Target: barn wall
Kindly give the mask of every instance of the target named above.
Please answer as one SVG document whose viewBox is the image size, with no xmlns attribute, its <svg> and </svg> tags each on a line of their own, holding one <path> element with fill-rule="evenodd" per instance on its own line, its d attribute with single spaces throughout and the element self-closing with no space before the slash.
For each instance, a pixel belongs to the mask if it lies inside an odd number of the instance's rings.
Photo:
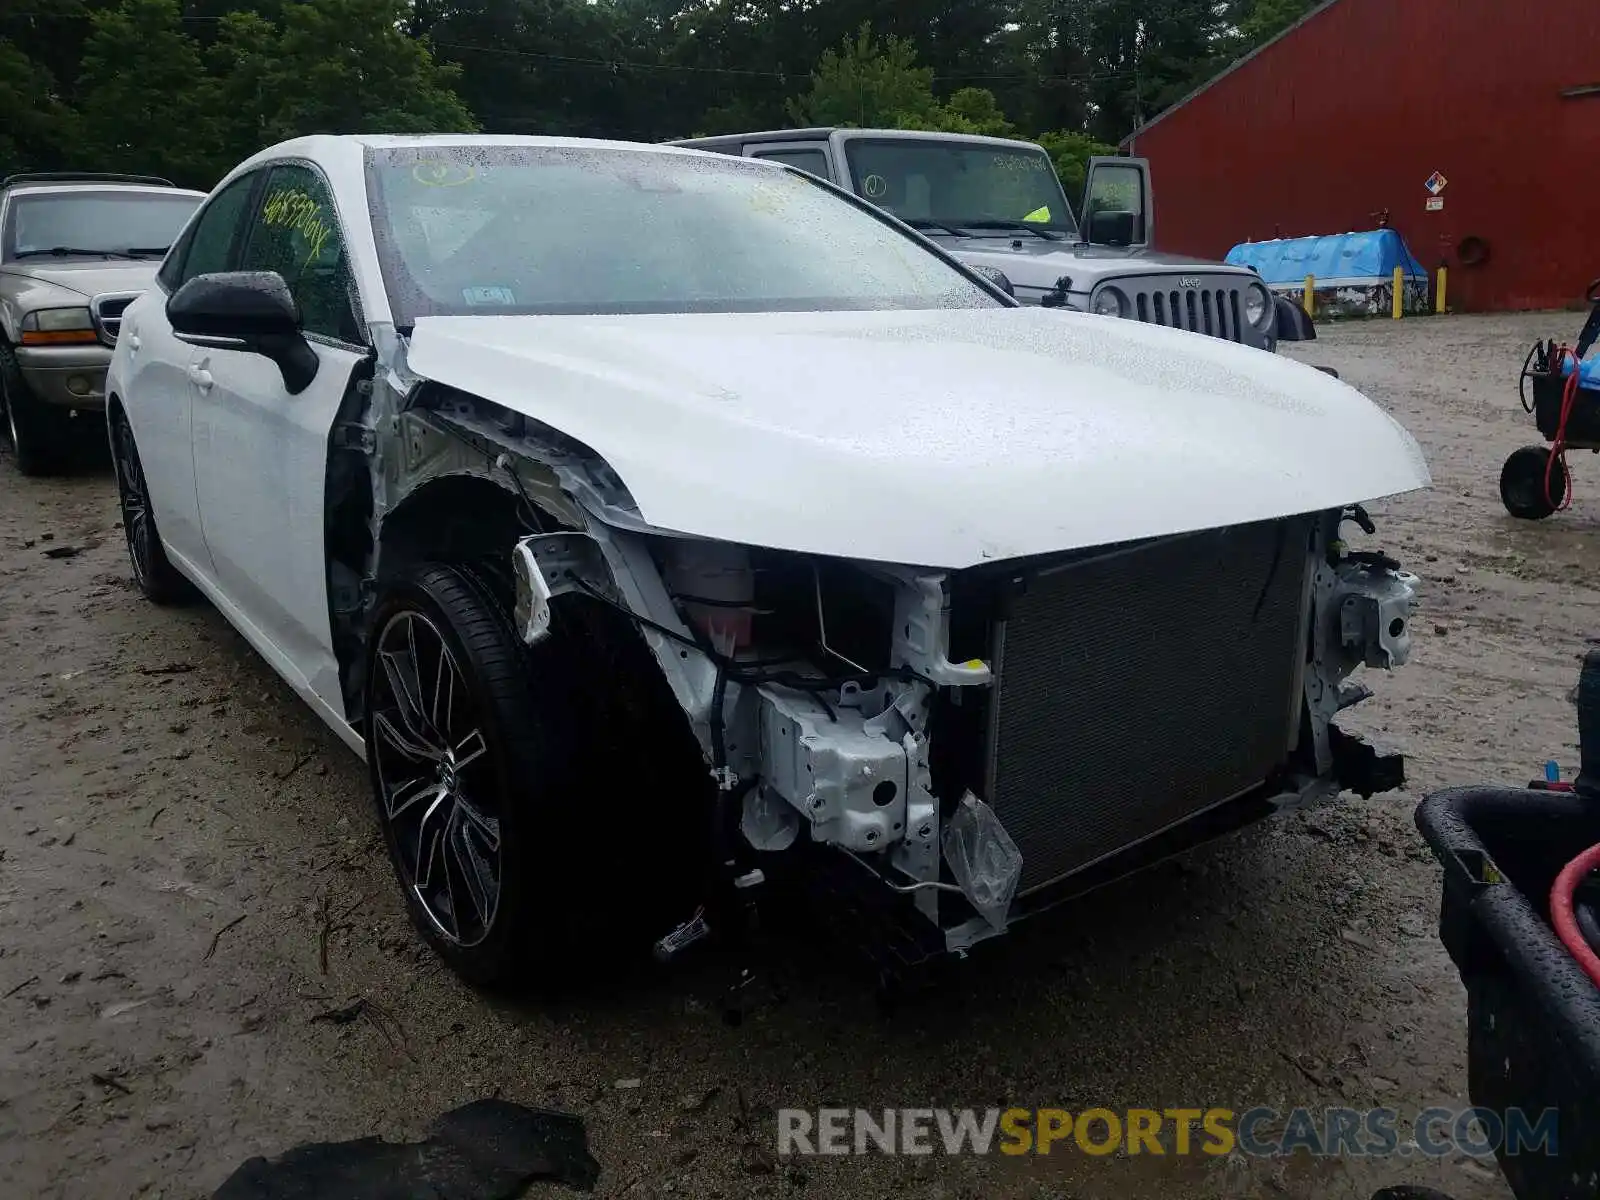
<svg viewBox="0 0 1600 1200">
<path fill-rule="evenodd" d="M 1451 307 L 1473 311 L 1553 307 L 1576 302 L 1600 267 L 1600 93 L 1563 99 L 1562 90 L 1600 84 L 1600 0 L 1337 0 L 1210 87 L 1137 133 L 1125 146 L 1151 159 L 1160 248 L 1218 258 L 1239 241 L 1372 228 L 1381 209 L 1429 270 L 1449 262 Z M 1454 249 L 1468 236 L 1486 240 L 1490 258 L 1480 266 L 1459 265 Z M 1448 179 L 1442 212 L 1427 212 L 1425 182 L 1436 169 Z"/>
</svg>

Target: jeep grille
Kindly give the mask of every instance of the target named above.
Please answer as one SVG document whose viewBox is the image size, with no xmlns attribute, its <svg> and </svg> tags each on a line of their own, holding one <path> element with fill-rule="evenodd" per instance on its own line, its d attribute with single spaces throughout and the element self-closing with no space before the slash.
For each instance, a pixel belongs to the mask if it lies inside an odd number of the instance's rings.
<svg viewBox="0 0 1600 1200">
<path fill-rule="evenodd" d="M 1242 282 L 1232 277 L 1199 278 L 1188 286 L 1179 286 L 1180 276 L 1153 276 L 1115 280 L 1115 286 L 1128 295 L 1133 308 L 1132 316 L 1141 321 L 1208 335 L 1238 342 L 1245 340 L 1241 309 Z"/>
</svg>

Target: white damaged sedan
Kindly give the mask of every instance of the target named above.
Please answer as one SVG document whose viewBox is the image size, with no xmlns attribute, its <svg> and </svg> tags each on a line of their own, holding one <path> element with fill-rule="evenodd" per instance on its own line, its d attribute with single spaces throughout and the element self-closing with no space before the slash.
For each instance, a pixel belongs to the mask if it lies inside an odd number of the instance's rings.
<svg viewBox="0 0 1600 1200">
<path fill-rule="evenodd" d="M 1370 693 L 1351 673 L 1405 663 L 1417 580 L 1384 554 L 1347 545 L 1355 527 L 1374 532 L 1361 503 L 1430 485 L 1412 436 L 1351 387 L 1305 365 L 1217 339 L 1093 315 L 1024 307 L 886 214 L 792 167 L 672 148 L 540 137 L 303 138 L 261 151 L 221 181 L 170 250 L 155 286 L 127 309 L 108 380 L 108 420 L 134 577 L 156 603 L 203 593 L 368 765 L 378 818 L 416 927 L 454 969 L 483 984 L 551 973 L 560 951 L 644 932 L 665 958 L 711 931 L 737 934 L 766 888 L 795 888 L 885 962 L 963 951 L 1055 901 L 1295 803 L 1402 785 L 1402 759 L 1338 729 L 1337 713 Z"/>
</svg>

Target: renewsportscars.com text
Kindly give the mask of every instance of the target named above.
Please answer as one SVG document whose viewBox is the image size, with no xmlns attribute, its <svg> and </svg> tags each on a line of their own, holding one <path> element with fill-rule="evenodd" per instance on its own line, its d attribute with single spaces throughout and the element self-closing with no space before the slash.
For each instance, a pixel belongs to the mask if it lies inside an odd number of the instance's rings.
<svg viewBox="0 0 1600 1200">
<path fill-rule="evenodd" d="M 1105 1108 L 907 1109 L 781 1108 L 777 1115 L 778 1155 L 946 1154 L 955 1155 L 1082 1153 L 1094 1156 L 1122 1154 L 1282 1157 L 1300 1152 L 1319 1157 L 1426 1156 L 1557 1153 L 1559 1117 L 1554 1108 L 1532 1117 L 1519 1110 L 1429 1108 L 1407 1121 L 1395 1109 L 1296 1108 L 1286 1114 L 1264 1106 L 1237 1111 L 1216 1107 L 1112 1110 Z"/>
</svg>

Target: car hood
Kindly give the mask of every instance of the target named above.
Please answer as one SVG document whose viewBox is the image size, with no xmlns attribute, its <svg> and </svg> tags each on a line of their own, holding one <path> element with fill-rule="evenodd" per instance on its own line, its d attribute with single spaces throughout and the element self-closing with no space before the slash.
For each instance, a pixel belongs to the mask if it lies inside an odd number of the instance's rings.
<svg viewBox="0 0 1600 1200">
<path fill-rule="evenodd" d="M 949 568 L 1316 511 L 1429 486 L 1429 473 L 1414 438 L 1373 403 L 1340 381 L 1296 362 L 1215 339 L 1107 317 L 1009 306 L 977 310 L 588 317 L 435 317 L 417 321 L 406 358 L 412 371 L 538 420 L 589 446 L 615 469 L 645 520 L 658 528 L 745 544 L 861 559 Z"/>
<path fill-rule="evenodd" d="M 155 259 L 149 261 L 108 263 L 104 261 L 62 262 L 50 261 L 49 266 L 37 261 L 25 260 L 8 264 L 6 272 L 49 285 L 55 289 L 88 297 L 107 292 L 139 292 L 148 288 L 153 282 L 161 264 Z"/>
<path fill-rule="evenodd" d="M 1002 237 L 960 238 L 937 236 L 938 243 L 962 262 L 999 269 L 1018 287 L 1029 289 L 1051 289 L 1063 274 L 1072 278 L 1075 292 L 1087 292 L 1102 279 L 1131 275 L 1171 274 L 1252 275 L 1246 268 L 1193 257 L 1146 250 L 1132 251 L 1053 240 L 1048 241 L 1024 234 L 1009 241 Z"/>
</svg>

